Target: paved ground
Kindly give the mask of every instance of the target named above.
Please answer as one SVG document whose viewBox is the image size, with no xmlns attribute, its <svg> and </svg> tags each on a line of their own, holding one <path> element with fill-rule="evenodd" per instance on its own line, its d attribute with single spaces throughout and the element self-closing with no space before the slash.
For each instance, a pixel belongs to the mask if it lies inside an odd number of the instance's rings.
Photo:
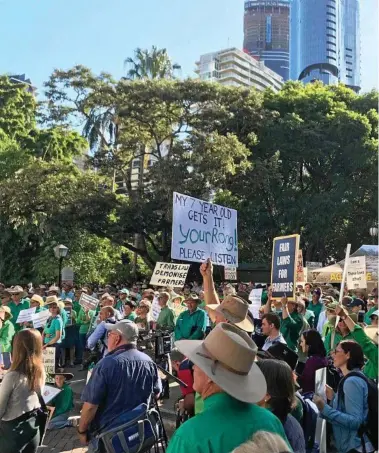
<svg viewBox="0 0 379 453">
<path fill-rule="evenodd" d="M 81 445 L 77 437 L 76 428 L 66 428 L 59 430 L 47 431 L 44 440 L 43 445 L 39 448 L 38 453 L 83 453 L 87 452 L 87 448 Z M 170 399 L 165 401 L 163 406 L 161 407 L 161 411 L 167 434 L 170 438 L 174 430 L 175 426 L 175 419 L 174 404 L 180 395 L 180 391 L 177 384 L 170 384 Z M 86 376 L 86 372 L 80 372 L 77 367 L 73 370 L 66 370 L 67 372 L 71 371 L 74 375 L 74 378 L 71 382 L 71 386 L 74 392 L 75 408 L 72 415 L 79 415 L 81 406 L 80 399 L 80 395 L 85 384 Z"/>
</svg>

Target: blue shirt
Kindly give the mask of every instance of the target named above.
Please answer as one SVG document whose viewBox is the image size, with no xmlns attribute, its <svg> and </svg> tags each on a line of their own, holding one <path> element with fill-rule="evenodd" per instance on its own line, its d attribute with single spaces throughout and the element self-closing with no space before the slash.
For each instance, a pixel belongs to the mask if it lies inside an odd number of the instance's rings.
<svg viewBox="0 0 379 453">
<path fill-rule="evenodd" d="M 97 363 L 93 370 L 91 377 L 83 391 L 81 398 L 83 402 L 87 402 L 99 406 L 94 419 L 91 424 L 90 429 L 92 433 L 97 430 L 105 427 L 116 417 L 134 408 L 143 403 L 148 403 L 152 394 L 157 394 L 161 392 L 162 388 L 156 365 L 147 355 L 137 350 L 135 345 L 123 345 L 117 348 Z"/>
<path fill-rule="evenodd" d="M 92 349 L 91 350 L 95 348 L 98 342 L 102 340 L 102 345 L 104 349 L 104 354 L 108 353 L 107 352 L 107 330 L 105 327 L 105 323 L 108 322 L 115 323 L 117 319 L 113 318 L 111 318 L 106 321 L 103 321 L 98 324 L 92 334 L 88 337 L 87 341 L 87 345 L 88 349 Z"/>
<path fill-rule="evenodd" d="M 361 439 L 357 434 L 358 428 L 368 419 L 368 388 L 366 382 L 359 377 L 353 376 L 346 379 L 343 385 L 344 396 L 343 400 L 338 398 L 338 391 L 331 403 L 331 406 L 325 404 L 324 408 L 321 413 L 322 417 L 329 421 L 332 425 L 337 449 L 339 453 L 346 453 L 354 449 L 361 447 Z M 365 437 L 368 452 L 375 450 L 369 448 L 367 436 Z"/>
</svg>

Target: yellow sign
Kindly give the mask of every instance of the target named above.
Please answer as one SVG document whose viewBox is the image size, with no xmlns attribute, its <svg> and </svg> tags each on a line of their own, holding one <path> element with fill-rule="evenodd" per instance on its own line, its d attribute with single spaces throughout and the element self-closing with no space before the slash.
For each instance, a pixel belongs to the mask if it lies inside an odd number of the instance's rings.
<svg viewBox="0 0 379 453">
<path fill-rule="evenodd" d="M 331 273 L 330 280 L 332 282 L 336 282 L 341 283 L 342 281 L 342 273 Z M 366 275 L 367 281 L 372 281 L 372 275 L 371 273 L 367 273 Z"/>
</svg>

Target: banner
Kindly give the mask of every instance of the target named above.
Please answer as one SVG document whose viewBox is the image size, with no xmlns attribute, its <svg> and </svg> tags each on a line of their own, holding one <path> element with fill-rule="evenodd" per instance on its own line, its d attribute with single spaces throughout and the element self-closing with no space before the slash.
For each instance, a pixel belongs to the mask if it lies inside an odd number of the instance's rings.
<svg viewBox="0 0 379 453">
<path fill-rule="evenodd" d="M 304 282 L 306 281 L 304 276 L 303 257 L 302 249 L 299 249 L 298 253 L 297 264 L 297 274 L 296 281 L 299 282 Z"/>
<path fill-rule="evenodd" d="M 313 270 L 317 269 L 322 268 L 322 262 L 308 262 L 310 261 L 306 262 L 306 266 L 308 270 L 308 272 L 313 272 Z"/>
<path fill-rule="evenodd" d="M 225 280 L 230 281 L 236 281 L 237 279 L 237 267 L 231 266 L 233 267 L 225 267 L 224 270 L 224 276 Z"/>
<path fill-rule="evenodd" d="M 347 276 L 347 281 L 346 281 L 348 289 L 360 289 L 367 288 L 366 267 L 366 256 L 360 256 L 358 257 L 350 257 L 348 261 Z"/>
<path fill-rule="evenodd" d="M 54 378 L 50 375 L 55 373 L 55 360 L 56 348 L 52 347 L 48 347 L 45 349 L 43 349 L 43 362 L 46 374 L 46 383 L 53 383 L 55 382 Z"/>
<path fill-rule="evenodd" d="M 262 296 L 263 288 L 259 288 L 257 289 L 253 289 L 250 293 L 249 297 L 249 301 L 251 301 L 251 305 L 249 305 L 249 310 L 255 319 L 259 319 L 259 310 L 261 306 L 261 300 Z"/>
<path fill-rule="evenodd" d="M 94 297 L 88 295 L 84 293 L 82 293 L 79 300 L 79 304 L 86 310 L 96 310 L 99 300 Z"/>
<path fill-rule="evenodd" d="M 173 213 L 171 257 L 174 259 L 188 261 L 203 262 L 210 257 L 213 263 L 224 266 L 238 266 L 237 210 L 228 208 L 174 192 L 173 197 Z"/>
<path fill-rule="evenodd" d="M 21 323 L 28 322 L 32 321 L 32 316 L 35 312 L 36 311 L 36 307 L 35 307 L 27 309 L 23 310 L 22 309 L 19 313 L 16 323 L 20 324 Z"/>
<path fill-rule="evenodd" d="M 190 265 L 188 264 L 167 263 L 161 262 L 157 262 L 152 276 L 150 281 L 150 285 L 161 286 L 183 287 L 185 283 Z"/>
<path fill-rule="evenodd" d="M 47 321 L 51 315 L 50 314 L 49 310 L 43 310 L 38 313 L 34 313 L 32 316 L 33 327 L 37 329 L 45 326 Z"/>
<path fill-rule="evenodd" d="M 297 267 L 299 245 L 300 235 L 290 235 L 281 237 L 274 238 L 273 245 L 271 277 L 272 293 L 272 299 L 280 299 L 285 296 L 291 301 L 295 300 L 296 285 Z"/>
</svg>

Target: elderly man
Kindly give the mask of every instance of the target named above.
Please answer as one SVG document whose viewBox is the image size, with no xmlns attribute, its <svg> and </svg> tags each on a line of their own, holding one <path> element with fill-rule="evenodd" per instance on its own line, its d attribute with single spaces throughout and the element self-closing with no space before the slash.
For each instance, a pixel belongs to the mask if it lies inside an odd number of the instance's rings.
<svg viewBox="0 0 379 453">
<path fill-rule="evenodd" d="M 180 314 L 177 320 L 175 330 L 175 340 L 187 339 L 196 340 L 203 339 L 205 334 L 206 326 L 207 322 L 206 315 L 205 311 L 198 307 L 200 300 L 196 294 L 190 294 L 184 302 L 186 303 L 188 309 Z"/>
<path fill-rule="evenodd" d="M 120 321 L 122 318 L 123 320 L 123 316 L 120 312 L 120 311 L 115 308 L 115 300 L 112 296 L 108 295 L 106 296 L 104 295 L 101 300 L 101 303 L 102 307 L 112 307 L 114 310 L 114 315 L 117 321 Z"/>
<path fill-rule="evenodd" d="M 102 345 L 101 352 L 102 350 L 102 356 L 105 356 L 108 352 L 107 335 L 106 326 L 105 328 L 106 323 L 110 324 L 111 323 L 116 324 L 115 311 L 111 306 L 105 306 L 100 311 L 100 323 L 96 327 L 92 334 L 88 337 L 87 342 L 87 348 L 93 350 L 97 345 L 100 341 Z"/>
<path fill-rule="evenodd" d="M 155 363 L 145 354 L 137 350 L 138 327 L 134 323 L 128 320 L 123 320 L 115 324 L 106 324 L 106 329 L 109 333 L 108 338 L 109 354 L 97 364 L 93 370 L 91 377 L 82 394 L 83 406 L 78 431 L 81 442 L 87 444 L 92 433 L 105 431 L 109 424 L 117 422 L 117 418 L 128 411 L 133 409 L 143 403 L 148 404 L 153 394 L 158 395 L 161 391 L 161 384 Z M 96 438 L 91 443 L 92 451 L 97 451 Z"/>
<path fill-rule="evenodd" d="M 11 311 L 12 317 L 12 322 L 14 326 L 16 333 L 22 329 L 22 325 L 17 323 L 17 319 L 19 315 L 20 311 L 30 308 L 30 304 L 28 300 L 23 299 L 24 289 L 20 286 L 16 286 L 7 290 L 11 295 L 12 300 L 8 305 Z"/>
<path fill-rule="evenodd" d="M 158 297 L 158 302 L 161 309 L 157 321 L 157 329 L 165 329 L 173 331 L 175 327 L 175 316 L 173 310 L 167 305 L 171 295 L 167 292 L 161 292 Z"/>
<path fill-rule="evenodd" d="M 233 325 L 222 323 L 217 325 L 204 341 L 178 341 L 175 345 L 188 359 L 194 363 L 194 390 L 200 393 L 204 400 L 205 410 L 187 421 L 175 432 L 168 446 L 167 453 L 228 453 L 251 438 L 256 432 L 261 430 L 277 434 L 286 440 L 285 434 L 281 422 L 269 411 L 255 404 L 265 399 L 267 388 L 265 378 L 255 363 L 257 348 L 255 344 L 247 334 Z"/>
</svg>

